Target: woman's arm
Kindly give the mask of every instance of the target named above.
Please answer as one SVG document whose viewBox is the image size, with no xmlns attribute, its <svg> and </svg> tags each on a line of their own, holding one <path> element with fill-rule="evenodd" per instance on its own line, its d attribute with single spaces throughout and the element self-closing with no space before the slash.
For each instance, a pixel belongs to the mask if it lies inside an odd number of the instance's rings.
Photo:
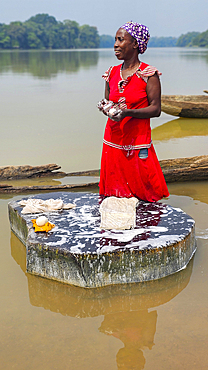
<svg viewBox="0 0 208 370">
<path fill-rule="evenodd" d="M 105 87 L 105 99 L 109 100 L 110 88 L 109 84 L 110 83 L 106 82 Z"/>
<path fill-rule="evenodd" d="M 106 109 L 104 111 L 104 107 L 106 108 L 106 103 L 104 99 L 103 99 L 99 102 L 98 107 L 98 109 L 105 115 L 107 116 L 107 113 L 110 108 L 110 105 L 107 111 Z M 105 98 L 108 102 L 109 98 L 110 90 L 109 84 L 110 83 L 106 82 L 105 87 Z"/>
<path fill-rule="evenodd" d="M 149 103 L 149 106 L 144 108 L 138 109 L 123 109 L 121 113 L 111 118 L 115 121 L 119 121 L 124 118 L 127 117 L 139 118 L 143 119 L 144 118 L 148 118 L 159 117 L 161 113 L 161 87 L 159 78 L 157 74 L 155 73 L 154 75 L 148 78 L 147 86 L 146 90 Z"/>
</svg>

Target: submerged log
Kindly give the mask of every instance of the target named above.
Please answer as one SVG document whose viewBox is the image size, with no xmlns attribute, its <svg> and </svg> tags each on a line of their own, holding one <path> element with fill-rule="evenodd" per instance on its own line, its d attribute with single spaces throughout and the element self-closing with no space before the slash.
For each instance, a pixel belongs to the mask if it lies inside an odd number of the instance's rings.
<svg viewBox="0 0 208 370">
<path fill-rule="evenodd" d="M 8 166 L 0 167 L 0 180 L 6 180 L 19 179 L 28 178 L 39 177 L 52 176 L 50 175 L 61 177 L 59 176 L 63 176 L 67 175 L 63 172 L 57 171 L 59 172 L 52 172 L 58 170 L 62 167 L 56 164 L 46 164 L 48 165 L 34 166 L 27 165 L 17 166 Z"/>
<path fill-rule="evenodd" d="M 88 171 L 74 172 L 68 173 L 67 176 L 90 176 L 99 177 L 100 175 L 100 170 L 86 170 Z"/>
<path fill-rule="evenodd" d="M 8 184 L 0 184 L 0 192 L 3 188 L 3 190 L 10 188 L 13 188 L 13 186 Z"/>
<path fill-rule="evenodd" d="M 98 186 L 98 182 L 94 182 L 92 183 L 77 184 L 59 185 L 51 185 L 23 186 L 11 186 L 7 184 L 3 185 L 0 186 L 0 193 L 20 193 L 31 192 L 29 193 L 36 192 L 55 191 L 66 190 L 70 189 L 71 190 L 75 189 L 77 191 L 83 188 L 93 188 L 97 186 Z"/>
<path fill-rule="evenodd" d="M 170 159 L 166 160 L 161 160 L 160 163 L 163 173 L 167 183 L 178 182 L 193 181 L 208 180 L 208 154 L 203 156 L 197 156 L 189 158 Z M 4 183 L 0 185 L 0 193 L 23 193 L 27 192 L 48 191 L 52 191 L 72 189 L 77 189 L 97 187 L 99 182 L 95 182 L 76 184 L 71 184 L 63 185 L 65 184 L 55 185 L 45 185 L 23 186 L 14 186 Z M 75 172 L 67 174 L 63 173 L 62 177 L 66 175 L 69 176 L 95 176 L 99 178 L 100 170 L 93 170 L 89 171 Z M 51 175 L 55 176 L 52 172 Z M 60 168 L 57 164 L 56 166 Z"/>
<path fill-rule="evenodd" d="M 204 95 L 162 95 L 161 103 L 161 107 L 162 111 L 168 114 L 175 116 L 191 118 L 208 118 L 208 97 Z"/>
</svg>

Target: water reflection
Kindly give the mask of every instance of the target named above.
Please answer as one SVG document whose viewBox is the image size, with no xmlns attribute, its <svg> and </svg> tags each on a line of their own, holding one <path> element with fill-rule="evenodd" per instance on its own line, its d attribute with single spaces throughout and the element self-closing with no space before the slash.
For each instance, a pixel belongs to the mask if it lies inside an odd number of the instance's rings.
<svg viewBox="0 0 208 370">
<path fill-rule="evenodd" d="M 153 129 L 152 130 L 152 137 L 154 141 L 158 140 L 159 141 L 181 138 L 192 136 L 207 136 L 208 134 L 208 119 L 185 118 L 178 118 L 173 120 L 169 121 L 164 124 Z"/>
<path fill-rule="evenodd" d="M 143 352 L 145 348 L 151 350 L 154 345 L 154 337 L 156 332 L 157 316 L 157 310 L 152 308 L 165 304 L 179 294 L 188 285 L 192 272 L 193 260 L 189 263 L 188 267 L 180 272 L 168 277 L 159 280 L 136 284 L 111 286 L 95 289 L 85 289 L 63 284 L 31 275 L 26 273 L 26 251 L 24 246 L 15 235 L 11 232 L 11 254 L 14 259 L 19 265 L 27 277 L 29 297 L 31 305 L 37 307 L 42 307 L 47 310 L 67 316 L 79 318 L 94 317 L 104 315 L 104 319 L 98 329 L 102 333 L 112 336 L 122 341 L 124 347 L 119 350 L 116 356 L 118 369 L 143 369 L 145 364 L 145 358 Z"/>
<path fill-rule="evenodd" d="M 1 185 L 7 185 L 5 184 L 11 185 L 15 187 L 30 186 L 41 186 L 45 185 L 50 186 L 50 185 L 55 186 L 59 185 L 76 184 L 84 184 L 96 182 L 98 183 L 99 181 L 99 177 L 91 176 L 62 176 L 57 176 L 57 180 L 55 174 L 53 178 L 53 173 L 51 177 L 23 178 L 24 179 L 11 180 L 9 179 L 0 181 Z"/>
<path fill-rule="evenodd" d="M 171 194 L 173 195 L 190 197 L 191 198 L 195 201 L 200 201 L 200 202 L 208 204 L 208 191 L 207 193 L 208 185 L 208 180 L 202 181 L 184 182 L 172 183 L 168 184 L 168 188 Z M 165 200 L 162 201 L 165 202 Z"/>
<path fill-rule="evenodd" d="M 178 55 L 183 59 L 187 59 L 191 61 L 195 60 L 205 60 L 206 63 L 208 63 L 208 49 L 206 48 L 196 48 L 192 47 L 194 48 L 177 48 L 178 52 L 179 51 Z"/>
<path fill-rule="evenodd" d="M 122 312 L 118 312 L 116 315 L 112 314 L 106 315 L 99 329 L 100 332 L 110 335 L 122 341 L 125 346 L 119 350 L 116 356 L 116 358 L 118 369 L 130 369 L 128 370 L 136 369 L 138 370 L 143 369 L 146 361 L 142 350 L 146 348 L 151 350 L 154 345 L 154 336 L 156 332 L 157 314 L 156 310 L 149 312 L 146 310 L 140 310 L 142 311 Z"/>
<path fill-rule="evenodd" d="M 79 50 L 74 51 L 60 51 L 56 52 L 52 51 L 8 51 L 0 52 L 0 75 L 8 71 L 19 74 L 28 73 L 35 77 L 49 79 L 56 76 L 60 72 L 71 73 L 78 72 L 82 68 L 88 68 L 97 65 L 99 56 L 99 52 L 95 50 L 85 51 Z"/>
</svg>

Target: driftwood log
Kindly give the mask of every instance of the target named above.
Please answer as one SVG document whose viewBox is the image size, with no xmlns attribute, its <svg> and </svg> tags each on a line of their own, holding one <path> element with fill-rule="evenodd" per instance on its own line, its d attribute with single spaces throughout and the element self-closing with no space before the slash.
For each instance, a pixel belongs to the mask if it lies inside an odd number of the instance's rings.
<svg viewBox="0 0 208 370">
<path fill-rule="evenodd" d="M 208 180 L 208 155 L 203 156 L 199 156 L 188 158 L 171 159 L 165 160 L 161 160 L 160 163 L 164 176 L 167 182 L 174 182 L 179 181 L 181 182 L 185 181 L 189 181 Z M 92 170 L 90 171 L 86 171 L 69 173 L 68 176 L 100 176 L 100 170 Z"/>
<path fill-rule="evenodd" d="M 159 161 L 165 178 L 167 182 L 171 183 L 172 182 L 197 181 L 202 180 L 208 180 L 208 155 L 199 156 L 188 158 L 171 159 Z"/>
<path fill-rule="evenodd" d="M 56 164 L 46 164 L 48 165 L 36 166 L 31 166 L 27 165 L 19 166 L 10 166 L 0 167 L 0 180 L 8 180 L 19 179 L 28 178 L 39 177 L 54 176 L 58 177 L 67 175 L 63 172 L 58 171 L 61 168 L 62 167 Z M 56 170 L 58 172 L 52 172 Z"/>
<path fill-rule="evenodd" d="M 67 176 L 90 176 L 99 177 L 100 175 L 100 170 L 98 169 L 96 170 L 90 170 L 78 172 L 72 172 L 67 174 Z"/>
<path fill-rule="evenodd" d="M 167 183 L 178 182 L 193 181 L 208 180 L 208 154 L 203 156 L 199 156 L 188 158 L 171 159 L 165 160 L 161 160 L 160 163 L 163 173 Z M 77 184 L 59 185 L 51 185 L 19 186 L 13 186 L 9 184 L 4 183 L 0 184 L 0 193 L 22 193 L 26 192 L 49 191 L 53 191 L 68 190 L 72 189 L 76 190 L 81 189 L 97 187 L 99 182 L 92 182 L 90 183 Z M 63 173 L 62 177 L 67 176 L 90 176 L 99 177 L 100 170 L 93 170 L 87 171 L 68 173 L 69 174 Z M 5 180 L 5 178 L 0 177 L 0 180 Z M 59 168 L 61 167 L 57 165 L 52 165 Z M 50 176 L 54 177 L 53 172 Z M 35 175 L 31 176 L 35 178 Z"/>
<path fill-rule="evenodd" d="M 161 107 L 162 111 L 168 114 L 175 116 L 191 118 L 208 118 L 208 97 L 205 95 L 162 95 L 161 102 Z"/>
</svg>

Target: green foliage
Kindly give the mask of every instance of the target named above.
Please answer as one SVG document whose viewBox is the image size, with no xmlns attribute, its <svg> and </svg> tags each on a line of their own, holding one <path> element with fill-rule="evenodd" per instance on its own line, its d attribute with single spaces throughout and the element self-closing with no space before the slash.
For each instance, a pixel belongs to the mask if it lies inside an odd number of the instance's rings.
<svg viewBox="0 0 208 370">
<path fill-rule="evenodd" d="M 8 26 L 4 25 L 5 24 L 0 24 L 0 48 L 5 49 L 10 48 L 11 42 L 10 36 L 8 35 L 7 30 Z"/>
<path fill-rule="evenodd" d="M 183 47 L 192 46 L 192 42 L 194 38 L 198 35 L 199 35 L 199 32 L 189 32 L 185 34 L 182 34 L 178 39 L 176 46 Z"/>
<path fill-rule="evenodd" d="M 64 42 L 67 46 L 67 48 L 77 48 L 78 46 L 78 40 L 80 31 L 79 26 L 79 25 L 76 21 L 66 20 L 65 20 L 62 27 L 60 27 L 59 32 L 59 40 L 62 40 L 62 44 L 64 44 Z"/>
<path fill-rule="evenodd" d="M 113 36 L 107 35 L 101 35 L 100 38 L 100 48 L 112 48 L 114 47 L 115 39 Z"/>
<path fill-rule="evenodd" d="M 208 30 L 204 32 L 199 34 L 192 40 L 192 44 L 193 46 L 204 47 L 208 47 Z"/>
<path fill-rule="evenodd" d="M 47 14 L 38 14 L 35 16 L 31 17 L 28 21 L 28 22 L 32 22 L 43 25 L 45 28 L 49 28 L 54 25 L 58 23 L 55 18 L 56 17 L 50 16 Z"/>
<path fill-rule="evenodd" d="M 151 37 L 149 43 L 148 42 L 148 47 L 175 47 L 177 42 L 177 38 L 173 37 Z"/>
<path fill-rule="evenodd" d="M 85 25 L 80 26 L 76 21 L 69 20 L 65 20 L 62 22 L 57 21 L 54 17 L 47 14 L 38 14 L 23 22 L 18 21 L 12 22 L 8 25 L 4 24 L 0 24 L 0 49 L 66 49 L 89 48 L 112 48 L 114 44 L 114 37 L 107 35 L 99 35 L 96 27 Z M 178 46 L 182 47 L 191 46 L 208 47 L 208 30 L 202 33 L 196 32 L 189 32 L 180 36 L 178 39 L 174 37 L 152 37 L 149 42 L 148 47 L 171 47 Z"/>
<path fill-rule="evenodd" d="M 84 25 L 80 27 L 80 31 L 78 41 L 78 47 L 85 48 L 98 48 L 100 43 L 99 34 L 98 36 L 97 28 L 95 27 L 91 27 L 88 25 Z"/>
<path fill-rule="evenodd" d="M 23 49 L 60 49 L 83 48 L 98 48 L 100 41 L 99 35 L 96 27 L 92 27 L 88 25 L 79 26 L 77 22 L 69 20 L 65 20 L 64 22 L 58 22 L 54 17 L 47 14 L 38 14 L 23 22 L 12 22 L 8 25 L 0 24 L 0 48 L 5 49 L 12 49 L 16 48 Z"/>
</svg>

